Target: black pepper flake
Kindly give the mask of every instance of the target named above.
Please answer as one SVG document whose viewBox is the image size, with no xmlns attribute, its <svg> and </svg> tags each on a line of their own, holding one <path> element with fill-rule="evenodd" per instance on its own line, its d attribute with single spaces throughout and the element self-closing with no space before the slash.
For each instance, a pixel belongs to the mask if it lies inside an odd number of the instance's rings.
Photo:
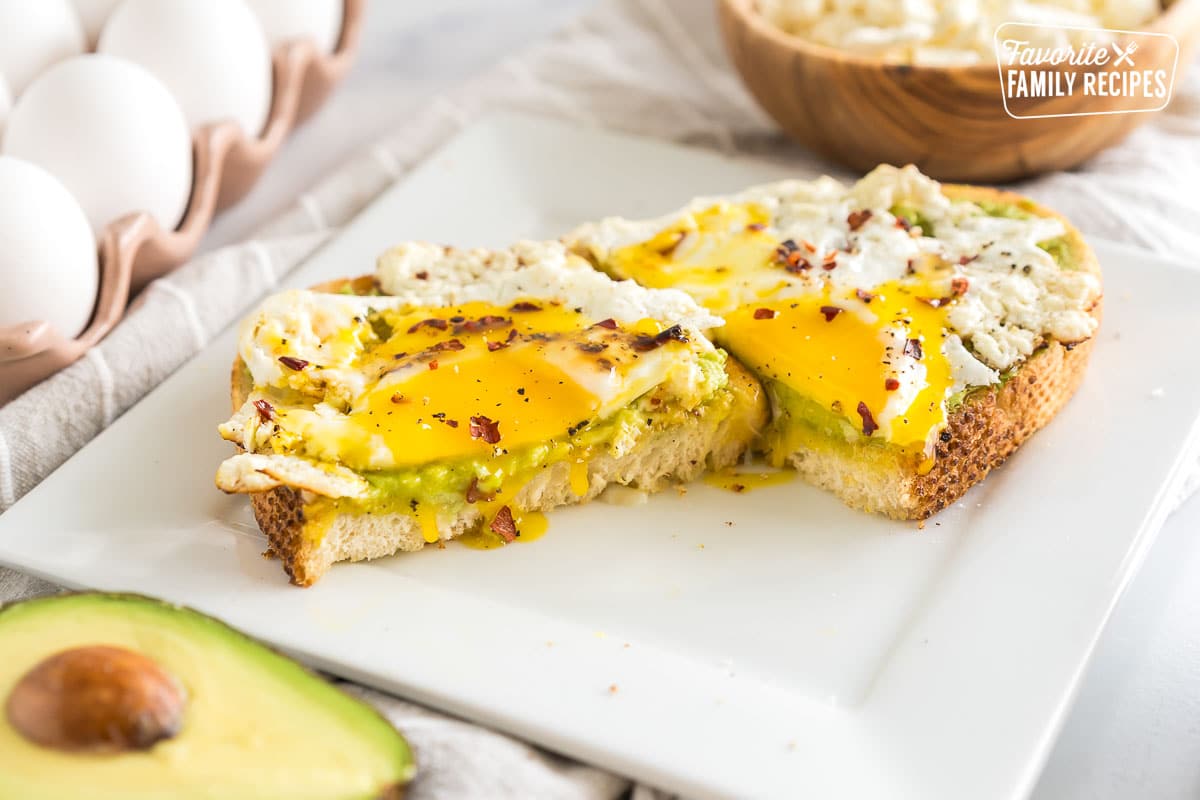
<svg viewBox="0 0 1200 800">
<path fill-rule="evenodd" d="M 868 304 L 875 298 L 875 295 L 868 292 L 862 289 L 856 289 L 855 294 L 858 299 Z"/>
<path fill-rule="evenodd" d="M 429 276 L 428 271 L 424 270 L 415 273 L 414 277 L 419 280 L 427 280 Z"/>
<path fill-rule="evenodd" d="M 765 230 L 766 226 L 764 223 L 751 223 L 746 226 L 746 230 L 756 232 L 760 232 Z"/>
<path fill-rule="evenodd" d="M 515 312 L 532 312 L 541 310 L 541 306 L 531 302 L 525 301 L 520 301 L 510 306 L 509 310 Z"/>
<path fill-rule="evenodd" d="M 948 430 L 943 430 L 939 435 L 939 439 L 944 443 L 950 442 L 952 438 L 952 433 Z"/>
<path fill-rule="evenodd" d="M 576 345 L 578 349 L 584 352 L 592 354 L 602 352 L 609 346 L 605 343 L 595 342 L 578 342 Z"/>
<path fill-rule="evenodd" d="M 875 421 L 871 412 L 865 403 L 860 401 L 857 407 L 857 412 L 862 419 L 862 430 L 864 435 L 871 436 L 879 427 Z"/>
<path fill-rule="evenodd" d="M 916 360 L 921 360 L 923 356 L 923 352 L 921 343 L 918 339 L 910 338 L 906 340 L 903 351 L 904 355 L 908 356 Z"/>
</svg>

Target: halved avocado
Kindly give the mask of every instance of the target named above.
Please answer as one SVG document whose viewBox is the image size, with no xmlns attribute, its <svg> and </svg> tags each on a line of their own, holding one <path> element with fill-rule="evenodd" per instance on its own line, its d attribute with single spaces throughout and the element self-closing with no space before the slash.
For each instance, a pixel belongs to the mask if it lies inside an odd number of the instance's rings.
<svg viewBox="0 0 1200 800">
<path fill-rule="evenodd" d="M 370 706 L 342 692 L 293 661 L 202 613 L 139 596 L 84 593 L 39 598 L 0 609 L 0 797 L 26 800 L 190 798 L 308 798 L 358 800 L 399 797 L 416 770 L 406 740 Z"/>
</svg>

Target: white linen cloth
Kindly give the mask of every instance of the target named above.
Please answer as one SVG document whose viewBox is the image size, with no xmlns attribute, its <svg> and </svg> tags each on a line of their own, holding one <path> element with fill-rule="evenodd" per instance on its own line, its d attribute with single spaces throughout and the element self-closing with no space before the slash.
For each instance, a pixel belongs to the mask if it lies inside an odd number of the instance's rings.
<svg viewBox="0 0 1200 800">
<path fill-rule="evenodd" d="M 0 409 L 0 513 L 5 510 L 190 357 L 370 201 L 473 119 L 492 109 L 520 110 L 778 161 L 781 175 L 847 174 L 785 139 L 746 93 L 721 50 L 712 3 L 693 0 L 609 0 L 556 34 L 412 115 L 411 122 L 330 176 L 249 242 L 198 258 L 150 287 L 122 323 L 84 359 Z M 1194 63 L 1178 76 L 1172 104 L 1122 143 L 1074 171 L 1042 177 L 1016 188 L 1064 212 L 1088 235 L 1123 241 L 1153 252 L 1200 261 L 1200 125 L 1200 72 Z M 349 687 L 379 706 L 406 734 L 416 749 L 422 772 L 410 795 L 415 798 L 607 798 L 630 791 L 629 781 L 543 752 L 507 737 L 360 687 Z M 0 602 L 53 592 L 56 586 L 0 568 Z M 1199 461 L 1180 500 L 1200 485 Z M 633 786 L 635 797 L 650 798 L 652 790 Z"/>
</svg>

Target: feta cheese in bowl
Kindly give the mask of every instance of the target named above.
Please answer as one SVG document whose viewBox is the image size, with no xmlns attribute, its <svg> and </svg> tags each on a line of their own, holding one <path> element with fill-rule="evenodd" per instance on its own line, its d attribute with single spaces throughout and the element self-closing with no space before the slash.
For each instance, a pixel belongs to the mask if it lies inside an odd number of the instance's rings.
<svg viewBox="0 0 1200 800">
<path fill-rule="evenodd" d="M 869 57 L 898 62 L 948 66 L 973 64 L 995 60 L 993 34 L 1003 23 L 1025 23 L 1044 27 L 1028 31 L 1031 46 L 1051 48 L 1084 42 L 1085 32 L 1064 30 L 1061 26 L 1080 28 L 1135 29 L 1157 16 L 1162 9 L 1159 0 L 902 0 L 760 0 L 761 15 L 783 31 L 821 45 Z"/>
<path fill-rule="evenodd" d="M 1177 58 L 1200 37 L 1200 0 L 1165 0 L 1160 14 L 1156 0 L 817 0 L 717 0 L 725 49 L 750 93 L 785 132 L 804 145 L 861 173 L 880 163 L 913 164 L 938 180 L 972 183 L 1006 182 L 1078 165 L 1123 138 L 1163 107 L 1176 66 L 1185 70 L 1188 60 Z M 999 22 L 1106 25 L 1126 31 L 1110 42 L 1109 34 L 1042 30 L 1042 38 L 1028 27 L 1019 28 L 1022 60 L 1014 65 L 996 62 L 993 40 Z M 1024 56 L 1043 57 L 1046 45 L 1066 45 L 1074 35 L 1090 37 L 1075 54 L 1136 47 L 1136 67 L 1110 56 L 1102 63 L 1080 56 L 1068 66 L 1028 62 Z M 1133 76 L 1155 75 L 1155 92 L 1085 90 L 1085 86 L 1133 85 Z M 1076 79 L 1075 91 L 1063 86 Z"/>
</svg>

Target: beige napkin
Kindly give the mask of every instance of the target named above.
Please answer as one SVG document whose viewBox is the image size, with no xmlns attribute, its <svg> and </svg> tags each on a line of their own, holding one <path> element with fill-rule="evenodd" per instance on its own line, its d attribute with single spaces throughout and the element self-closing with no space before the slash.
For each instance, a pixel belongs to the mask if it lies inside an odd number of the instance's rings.
<svg viewBox="0 0 1200 800">
<path fill-rule="evenodd" d="M 0 409 L 0 512 L 12 504 L 197 351 L 371 200 L 464 126 L 491 109 L 515 109 L 717 149 L 730 154 L 752 154 L 780 161 L 782 176 L 841 172 L 784 139 L 746 93 L 721 52 L 712 3 L 693 0 L 610 0 L 552 38 L 512 58 L 410 117 L 413 121 L 326 179 L 250 242 L 199 258 L 151 286 L 138 306 L 90 356 Z M 1054 174 L 1018 187 L 1066 213 L 1086 234 L 1119 240 L 1157 252 L 1196 260 L 1200 249 L 1200 193 L 1200 71 L 1193 68 L 1179 78 L 1171 107 L 1120 144 L 1074 172 Z M 352 687 L 377 705 L 404 730 L 415 746 L 423 771 L 411 794 L 416 798 L 601 798 L 618 796 L 631 788 L 626 780 L 552 756 L 501 735 L 369 690 Z M 0 568 L 0 602 L 55 591 L 49 584 Z M 652 790 L 635 786 L 635 797 L 650 799 Z M 1198 463 L 1188 490 L 1200 484 Z"/>
</svg>

